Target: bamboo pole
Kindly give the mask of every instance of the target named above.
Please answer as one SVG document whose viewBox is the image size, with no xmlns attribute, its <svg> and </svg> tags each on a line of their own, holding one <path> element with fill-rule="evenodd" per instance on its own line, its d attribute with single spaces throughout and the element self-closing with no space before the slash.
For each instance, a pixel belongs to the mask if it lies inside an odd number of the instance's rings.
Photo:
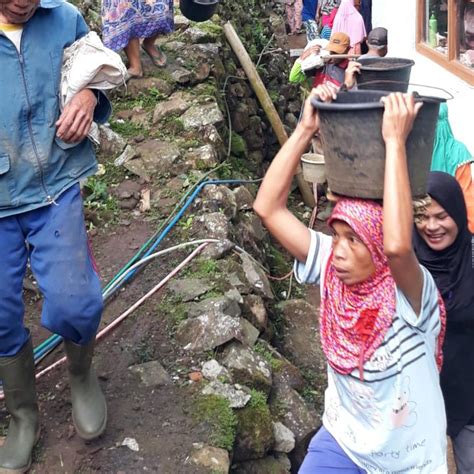
<svg viewBox="0 0 474 474">
<path fill-rule="evenodd" d="M 227 22 L 224 26 L 224 32 L 229 43 L 240 62 L 262 107 L 266 114 L 281 146 L 288 140 L 288 136 L 284 128 L 283 124 L 267 91 L 250 57 L 231 23 Z M 295 177 L 304 202 L 307 206 L 314 207 L 315 203 L 313 194 L 309 185 L 304 179 L 302 173 L 301 167 L 299 164 Z"/>
</svg>

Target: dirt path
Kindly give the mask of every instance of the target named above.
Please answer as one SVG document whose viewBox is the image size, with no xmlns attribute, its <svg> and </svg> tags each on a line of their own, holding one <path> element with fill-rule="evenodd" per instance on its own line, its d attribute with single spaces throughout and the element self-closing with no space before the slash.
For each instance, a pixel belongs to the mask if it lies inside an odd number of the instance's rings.
<svg viewBox="0 0 474 474">
<path fill-rule="evenodd" d="M 38 387 L 41 415 L 42 437 L 34 453 L 34 463 L 31 473 L 115 472 L 200 473 L 199 469 L 185 463 L 194 443 L 207 440 L 206 430 L 196 424 L 191 414 L 194 389 L 189 383 L 187 368 L 194 363 L 175 346 L 170 335 L 170 322 L 156 309 L 161 297 L 158 293 L 153 297 L 98 346 L 96 353 L 96 367 L 108 401 L 109 421 L 105 434 L 95 442 L 85 443 L 75 434 L 70 415 L 69 391 L 64 367 L 58 368 L 40 380 Z M 155 228 L 140 220 L 132 220 L 129 226 L 121 226 L 100 231 L 93 239 L 94 250 L 103 279 L 106 283 L 152 234 Z M 103 320 L 103 326 L 130 306 L 173 268 L 176 261 L 185 256 L 183 254 L 170 256 L 151 265 L 141 274 L 107 306 Z M 154 389 L 147 388 L 139 382 L 138 377 L 129 370 L 129 366 L 155 359 L 159 360 L 173 378 L 174 384 Z M 28 316 L 37 346 L 48 335 L 38 326 L 39 303 L 29 298 Z M 135 452 L 121 445 L 126 436 L 138 441 L 139 451 Z M 62 356 L 62 350 L 58 350 L 42 363 L 42 368 Z"/>
</svg>

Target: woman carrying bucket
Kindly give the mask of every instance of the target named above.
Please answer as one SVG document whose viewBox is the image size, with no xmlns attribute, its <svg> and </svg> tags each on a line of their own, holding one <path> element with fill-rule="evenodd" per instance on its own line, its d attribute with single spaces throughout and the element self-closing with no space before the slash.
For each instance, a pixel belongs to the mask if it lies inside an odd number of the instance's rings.
<svg viewBox="0 0 474 474">
<path fill-rule="evenodd" d="M 260 188 L 254 207 L 268 229 L 296 259 L 295 272 L 299 281 L 321 283 L 321 311 L 320 322 L 322 346 L 328 361 L 328 387 L 325 394 L 325 409 L 322 427 L 310 443 L 308 453 L 300 470 L 300 474 L 337 472 L 358 473 L 391 472 L 446 473 L 446 423 L 438 371 L 442 362 L 441 348 L 444 323 L 444 310 L 432 276 L 417 261 L 412 246 L 413 213 L 408 175 L 405 144 L 419 108 L 412 96 L 397 94 L 384 98 L 383 136 L 386 144 L 385 193 L 385 207 L 374 201 L 348 198 L 339 200 L 329 220 L 332 237 L 308 229 L 291 213 L 286 204 L 293 177 L 301 156 L 307 149 L 312 138 L 319 128 L 319 118 L 309 99 L 306 104 L 302 120 L 293 134 L 273 161 Z M 325 102 L 335 98 L 335 88 L 329 85 L 320 86 L 312 92 Z"/>
<path fill-rule="evenodd" d="M 432 274 L 444 299 L 447 311 L 447 323 L 446 336 L 443 348 L 444 354 L 444 362 L 441 374 L 441 385 L 445 401 L 449 435 L 453 441 L 454 451 L 458 474 L 466 474 L 474 472 L 474 287 L 474 241 L 468 226 L 466 206 L 461 187 L 453 176 L 443 172 L 431 172 L 428 183 L 428 193 L 432 201 L 423 207 L 416 221 L 416 232 L 414 238 L 414 246 L 418 259 Z"/>
</svg>

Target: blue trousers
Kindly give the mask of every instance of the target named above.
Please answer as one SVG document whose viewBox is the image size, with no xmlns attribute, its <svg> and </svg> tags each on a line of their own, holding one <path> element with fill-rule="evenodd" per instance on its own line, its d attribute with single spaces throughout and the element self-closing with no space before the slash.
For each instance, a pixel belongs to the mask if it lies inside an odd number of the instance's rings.
<svg viewBox="0 0 474 474">
<path fill-rule="evenodd" d="M 12 356 L 19 352 L 30 335 L 24 326 L 23 281 L 28 260 L 43 297 L 41 323 L 46 329 L 78 344 L 84 345 L 92 340 L 98 328 L 103 308 L 103 301 L 99 278 L 94 268 L 89 249 L 79 185 L 77 184 L 66 191 L 59 197 L 56 203 L 28 212 L 0 219 L 0 356 Z"/>
<path fill-rule="evenodd" d="M 308 451 L 303 463 L 300 468 L 299 474 L 334 474 L 338 473 L 345 474 L 365 474 L 366 472 L 357 466 L 345 453 L 331 434 L 323 426 L 312 439 L 308 448 Z"/>
</svg>

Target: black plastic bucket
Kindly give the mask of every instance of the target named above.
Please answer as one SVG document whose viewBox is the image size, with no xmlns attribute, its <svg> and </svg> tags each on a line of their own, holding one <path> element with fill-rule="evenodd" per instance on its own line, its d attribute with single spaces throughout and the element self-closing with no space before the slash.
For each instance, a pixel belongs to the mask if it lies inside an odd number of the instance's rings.
<svg viewBox="0 0 474 474">
<path fill-rule="evenodd" d="M 410 59 L 386 57 L 371 57 L 358 60 L 362 65 L 360 73 L 357 78 L 357 86 L 359 90 L 376 90 L 396 92 L 407 92 L 408 87 L 410 80 L 411 71 L 414 61 Z"/>
<path fill-rule="evenodd" d="M 385 160 L 385 145 L 382 135 L 382 123 L 384 108 L 379 100 L 388 93 L 379 91 L 340 92 L 334 102 L 325 103 L 313 98 L 313 106 L 319 109 L 322 145 L 325 158 L 328 183 L 331 191 L 346 196 L 376 199 L 383 199 Z M 419 96 L 418 100 L 423 100 L 423 106 L 419 112 L 407 142 L 408 166 L 412 196 L 423 196 L 426 192 L 427 179 L 431 164 L 434 140 L 440 104 L 446 99 Z"/>
<path fill-rule="evenodd" d="M 205 21 L 210 19 L 214 13 L 218 5 L 220 0 L 180 0 L 180 9 L 182 14 L 187 18 L 192 21 L 200 22 Z"/>
</svg>

